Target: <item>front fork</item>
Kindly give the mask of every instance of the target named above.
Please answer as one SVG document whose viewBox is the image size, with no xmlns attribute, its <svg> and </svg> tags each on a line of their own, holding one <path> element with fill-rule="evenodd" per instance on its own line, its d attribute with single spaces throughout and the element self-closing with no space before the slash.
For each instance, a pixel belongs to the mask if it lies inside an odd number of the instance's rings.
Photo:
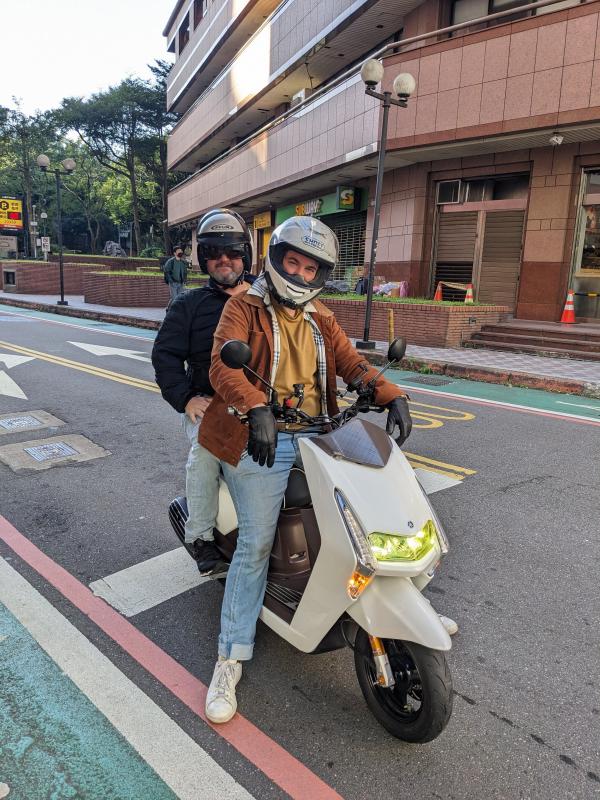
<svg viewBox="0 0 600 800">
<path fill-rule="evenodd" d="M 386 688 L 394 687 L 395 683 L 389 659 L 382 642 L 380 638 L 369 635 L 369 639 L 377 672 L 377 684 Z"/>
</svg>

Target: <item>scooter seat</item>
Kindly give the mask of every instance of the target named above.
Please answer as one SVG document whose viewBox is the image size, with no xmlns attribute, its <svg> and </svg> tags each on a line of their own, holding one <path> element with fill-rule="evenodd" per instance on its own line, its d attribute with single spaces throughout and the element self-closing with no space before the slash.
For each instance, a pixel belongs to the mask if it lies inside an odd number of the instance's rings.
<svg viewBox="0 0 600 800">
<path fill-rule="evenodd" d="M 288 482 L 282 505 L 282 509 L 297 508 L 304 508 L 311 505 L 311 500 L 310 493 L 304 470 L 294 465 L 291 470 L 289 475 Z"/>
</svg>

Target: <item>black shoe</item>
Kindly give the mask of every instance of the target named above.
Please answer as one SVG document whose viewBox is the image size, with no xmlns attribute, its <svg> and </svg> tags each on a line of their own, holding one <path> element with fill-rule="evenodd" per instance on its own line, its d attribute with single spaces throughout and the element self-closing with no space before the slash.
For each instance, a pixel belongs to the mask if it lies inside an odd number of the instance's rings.
<svg viewBox="0 0 600 800">
<path fill-rule="evenodd" d="M 228 565 L 223 559 L 218 549 L 213 541 L 205 541 L 198 538 L 191 546 L 200 574 L 204 576 L 217 572 L 222 573 L 226 572 Z"/>
</svg>

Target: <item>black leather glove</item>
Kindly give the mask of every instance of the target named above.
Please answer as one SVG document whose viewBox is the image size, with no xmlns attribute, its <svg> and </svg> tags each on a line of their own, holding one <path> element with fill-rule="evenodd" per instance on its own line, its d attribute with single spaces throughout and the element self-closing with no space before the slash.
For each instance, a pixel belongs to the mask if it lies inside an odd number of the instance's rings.
<svg viewBox="0 0 600 800">
<path fill-rule="evenodd" d="M 386 428 L 387 433 L 392 436 L 397 425 L 399 432 L 396 442 L 400 446 L 407 439 L 411 432 L 412 426 L 412 421 L 406 396 L 399 396 L 387 405 L 388 413 Z"/>
<path fill-rule="evenodd" d="M 270 408 L 266 406 L 259 406 L 249 410 L 247 414 L 249 429 L 249 434 L 247 450 L 249 455 L 261 466 L 266 464 L 269 469 L 274 465 L 278 434 L 276 421 Z"/>
</svg>

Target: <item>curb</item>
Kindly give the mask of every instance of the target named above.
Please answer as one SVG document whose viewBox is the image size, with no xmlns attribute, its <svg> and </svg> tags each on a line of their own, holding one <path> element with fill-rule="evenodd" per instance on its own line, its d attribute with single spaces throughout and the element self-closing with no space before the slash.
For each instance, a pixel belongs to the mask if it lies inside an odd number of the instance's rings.
<svg viewBox="0 0 600 800">
<path fill-rule="evenodd" d="M 582 396 L 600 399 L 600 385 L 586 382 L 560 378 L 539 376 L 527 373 L 504 371 L 478 366 L 469 366 L 409 357 L 400 362 L 399 368 L 424 374 L 433 374 L 476 381 Z M 148 330 L 159 330 L 160 321 L 90 310 L 67 306 L 58 306 L 36 302 L 32 302 L 2 297 L 0 303 L 4 305 L 53 313 L 59 315 L 132 326 Z M 386 361 L 386 354 L 371 350 L 357 350 L 367 361 L 375 365 L 383 365 Z"/>
</svg>

